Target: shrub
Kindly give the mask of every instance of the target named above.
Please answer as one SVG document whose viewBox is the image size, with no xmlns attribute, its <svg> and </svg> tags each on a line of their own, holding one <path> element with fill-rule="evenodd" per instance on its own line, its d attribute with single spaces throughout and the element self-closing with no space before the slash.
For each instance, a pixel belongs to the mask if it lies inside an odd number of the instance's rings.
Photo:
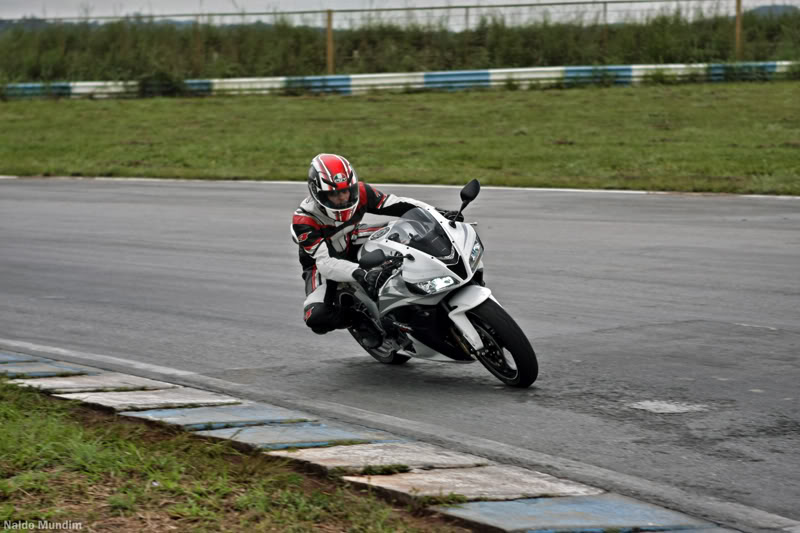
<svg viewBox="0 0 800 533">
<path fill-rule="evenodd" d="M 457 32 L 448 30 L 444 20 L 404 26 L 373 19 L 361 27 L 335 30 L 335 61 L 337 73 L 369 73 L 575 65 L 685 63 L 726 63 L 734 60 L 734 19 L 718 13 L 691 14 L 678 10 L 660 13 L 648 21 L 631 21 L 609 25 L 579 17 L 572 22 L 552 22 L 546 17 L 519 25 L 507 24 L 502 17 L 483 17 L 468 30 Z M 195 78 L 299 76 L 326 74 L 325 33 L 321 28 L 293 25 L 282 19 L 271 25 L 260 23 L 217 26 L 205 21 L 181 26 L 140 17 L 104 24 L 49 24 L 33 19 L 0 27 L 0 76 L 17 81 L 47 81 L 156 79 L 161 84 L 180 76 Z M 748 62 L 800 58 L 800 11 L 771 16 L 746 15 L 744 19 L 744 60 Z M 179 92 L 179 86 L 171 86 L 170 91 Z M 157 65 L 148 58 L 159 58 Z"/>
</svg>

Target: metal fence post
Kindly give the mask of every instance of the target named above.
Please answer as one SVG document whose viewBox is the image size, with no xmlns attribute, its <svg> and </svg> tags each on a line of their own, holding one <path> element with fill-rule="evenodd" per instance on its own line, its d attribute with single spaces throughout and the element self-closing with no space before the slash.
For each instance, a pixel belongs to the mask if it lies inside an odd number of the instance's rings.
<svg viewBox="0 0 800 533">
<path fill-rule="evenodd" d="M 741 62 L 742 58 L 742 0 L 736 0 L 736 11 L 735 34 L 735 46 L 736 60 Z"/>
<path fill-rule="evenodd" d="M 465 31 L 469 29 L 469 7 L 465 7 L 465 25 L 464 29 Z"/>
<path fill-rule="evenodd" d="M 328 9 L 327 12 L 327 46 L 326 44 L 327 52 L 327 71 L 329 75 L 333 75 L 335 73 L 334 62 L 334 50 L 333 27 L 333 10 Z"/>
<path fill-rule="evenodd" d="M 606 57 L 608 53 L 608 34 L 609 30 L 608 25 L 607 6 L 608 6 L 607 2 L 603 2 L 603 50 Z M 607 56 L 605 59 L 607 60 Z"/>
</svg>

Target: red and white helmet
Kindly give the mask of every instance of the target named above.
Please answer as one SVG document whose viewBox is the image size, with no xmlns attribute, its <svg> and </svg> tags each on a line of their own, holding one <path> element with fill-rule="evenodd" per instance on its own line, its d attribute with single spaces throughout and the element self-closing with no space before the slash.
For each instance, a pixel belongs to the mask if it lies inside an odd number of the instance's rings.
<svg viewBox="0 0 800 533">
<path fill-rule="evenodd" d="M 314 201 L 326 215 L 337 221 L 347 221 L 352 217 L 358 207 L 359 199 L 359 189 L 357 173 L 345 158 L 334 154 L 320 154 L 313 158 L 309 169 L 308 182 L 309 191 Z M 345 198 L 343 191 L 349 191 L 349 197 Z M 333 193 L 334 199 L 329 198 Z"/>
</svg>

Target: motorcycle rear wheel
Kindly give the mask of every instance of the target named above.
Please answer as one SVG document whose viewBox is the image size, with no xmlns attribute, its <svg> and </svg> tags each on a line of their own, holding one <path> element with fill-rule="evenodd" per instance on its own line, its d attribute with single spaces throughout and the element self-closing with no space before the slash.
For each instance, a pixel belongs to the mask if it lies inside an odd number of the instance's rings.
<svg viewBox="0 0 800 533">
<path fill-rule="evenodd" d="M 538 362 L 534 351 L 525 334 L 508 313 L 494 300 L 489 299 L 466 313 L 483 341 L 486 352 L 476 357 L 489 372 L 502 382 L 512 387 L 523 388 L 529 387 L 538 377 Z"/>
<path fill-rule="evenodd" d="M 394 365 L 401 365 L 406 363 L 411 358 L 407 356 L 397 354 L 395 350 L 388 349 L 389 343 L 387 342 L 375 348 L 367 348 L 360 345 L 360 337 L 350 328 L 347 329 L 361 347 L 375 359 L 383 364 Z"/>
</svg>

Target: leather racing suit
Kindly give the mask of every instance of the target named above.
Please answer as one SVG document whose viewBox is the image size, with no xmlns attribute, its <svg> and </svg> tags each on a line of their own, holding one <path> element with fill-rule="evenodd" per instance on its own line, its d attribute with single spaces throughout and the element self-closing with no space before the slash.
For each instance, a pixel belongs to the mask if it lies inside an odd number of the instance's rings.
<svg viewBox="0 0 800 533">
<path fill-rule="evenodd" d="M 294 242 L 299 245 L 299 258 L 303 271 L 302 276 L 305 282 L 304 321 L 315 333 L 323 334 L 333 330 L 348 327 L 351 323 L 346 312 L 333 301 L 336 290 L 336 282 L 354 282 L 353 273 L 360 266 L 355 262 L 357 249 L 376 231 L 384 225 L 369 225 L 360 223 L 366 213 L 399 217 L 414 207 L 429 207 L 425 203 L 409 198 L 382 193 L 365 182 L 359 182 L 359 201 L 353 216 L 345 222 L 336 221 L 325 214 L 310 197 L 306 198 L 294 213 L 291 228 L 291 235 Z"/>
</svg>

